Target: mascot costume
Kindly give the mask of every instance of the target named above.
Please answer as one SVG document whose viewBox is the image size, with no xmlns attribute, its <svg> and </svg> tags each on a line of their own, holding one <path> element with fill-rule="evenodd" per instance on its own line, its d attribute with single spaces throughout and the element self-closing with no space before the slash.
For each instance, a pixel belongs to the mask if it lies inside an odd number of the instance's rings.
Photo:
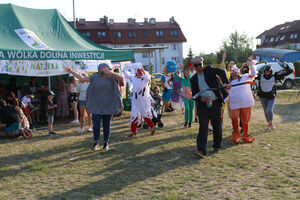
<svg viewBox="0 0 300 200">
<path fill-rule="evenodd" d="M 151 120 L 152 116 L 151 107 L 151 98 L 152 100 L 150 93 L 151 77 L 149 73 L 148 72 L 144 70 L 142 66 L 137 66 L 135 69 L 135 75 L 132 75 L 128 72 L 124 70 L 125 77 L 129 80 L 130 80 L 132 84 L 131 111 L 131 134 L 127 137 L 131 137 L 137 134 L 137 128 L 138 124 L 142 117 L 146 123 L 147 123 L 151 130 L 151 132 L 152 136 L 155 132 L 155 129 L 153 121 Z"/>
</svg>

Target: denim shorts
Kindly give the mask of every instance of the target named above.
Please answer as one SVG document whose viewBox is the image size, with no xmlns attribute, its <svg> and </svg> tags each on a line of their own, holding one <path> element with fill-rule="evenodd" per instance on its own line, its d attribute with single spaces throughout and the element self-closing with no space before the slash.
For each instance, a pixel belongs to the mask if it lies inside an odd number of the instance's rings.
<svg viewBox="0 0 300 200">
<path fill-rule="evenodd" d="M 78 101 L 79 107 L 86 107 L 86 101 L 82 101 L 80 100 Z"/>
<path fill-rule="evenodd" d="M 172 89 L 168 89 L 166 92 L 164 89 L 163 94 L 163 96 L 162 97 L 163 101 L 169 102 L 171 100 L 172 94 Z"/>
<path fill-rule="evenodd" d="M 21 122 L 14 122 L 14 123 L 7 127 L 6 128 L 5 132 L 7 133 L 5 134 L 11 134 L 9 133 L 17 132 L 21 127 Z"/>
</svg>

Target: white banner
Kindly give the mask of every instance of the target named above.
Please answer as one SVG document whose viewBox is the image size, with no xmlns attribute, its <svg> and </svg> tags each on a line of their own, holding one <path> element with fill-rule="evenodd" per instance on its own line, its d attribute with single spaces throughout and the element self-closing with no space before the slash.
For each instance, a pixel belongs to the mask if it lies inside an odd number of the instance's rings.
<svg viewBox="0 0 300 200">
<path fill-rule="evenodd" d="M 74 71 L 75 67 L 75 61 L 69 60 L 16 60 L 1 60 L 0 65 L 1 73 L 5 73 L 5 70 L 9 70 L 7 74 L 13 75 L 28 76 L 42 77 L 47 76 L 53 76 L 67 74 L 64 69 L 65 65 L 73 69 Z"/>
<path fill-rule="evenodd" d="M 0 60 L 0 74 L 8 74 L 9 72 L 9 61 L 7 60 Z"/>
<path fill-rule="evenodd" d="M 89 72 L 98 72 L 98 65 L 102 63 L 105 63 L 112 67 L 111 61 L 109 60 L 82 60 L 82 62 L 81 60 L 79 64 L 80 65 L 76 64 L 76 71 L 78 72 L 82 71 Z"/>
</svg>

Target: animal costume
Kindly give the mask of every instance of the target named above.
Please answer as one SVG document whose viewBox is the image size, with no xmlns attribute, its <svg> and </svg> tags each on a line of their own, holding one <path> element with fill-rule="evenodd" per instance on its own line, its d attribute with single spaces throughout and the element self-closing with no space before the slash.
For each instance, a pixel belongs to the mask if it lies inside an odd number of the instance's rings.
<svg viewBox="0 0 300 200">
<path fill-rule="evenodd" d="M 190 80 L 191 76 L 189 70 L 185 69 L 184 72 L 187 71 L 189 72 L 189 78 L 181 77 L 175 72 L 174 77 L 181 82 L 181 84 L 183 92 L 183 96 L 185 108 L 185 123 L 189 123 L 190 124 L 192 122 L 194 109 L 194 101 L 192 97 L 191 86 Z"/>
<path fill-rule="evenodd" d="M 250 120 L 251 114 L 251 107 L 254 106 L 254 101 L 250 86 L 249 84 L 244 84 L 239 86 L 231 88 L 229 95 L 229 104 L 232 123 L 234 131 L 230 138 L 233 143 L 239 143 L 240 139 L 240 134 L 238 120 L 240 116 L 243 130 L 243 137 L 242 139 L 244 143 L 249 143 L 253 142 L 256 138 L 251 138 L 248 134 L 248 124 Z M 231 81 L 232 86 L 233 85 L 253 80 L 256 74 L 255 65 L 253 61 L 250 61 L 250 65 L 251 69 L 249 75 L 248 73 L 241 76 L 241 79 L 237 78 Z M 230 74 L 235 72 L 239 73 L 239 69 L 234 66 L 230 70 Z"/>
<path fill-rule="evenodd" d="M 151 129 L 154 127 L 154 124 L 152 120 L 151 121 L 152 116 L 151 109 L 151 100 L 150 89 L 151 77 L 149 73 L 145 71 L 142 70 L 141 67 L 137 67 L 139 68 L 136 68 L 136 74 L 140 74 L 141 78 L 136 77 L 138 76 L 133 76 L 128 73 L 129 72 L 124 71 L 124 73 L 127 79 L 131 81 L 132 85 L 132 93 L 131 104 L 132 102 L 131 109 L 131 130 L 132 134 L 128 135 L 131 136 L 136 135 L 137 131 L 138 122 L 139 122 L 141 117 L 145 119 L 144 120 L 148 125 Z M 154 131 L 152 130 L 152 134 L 154 134 Z M 139 114 L 140 112 L 140 116 L 139 118 Z"/>
<path fill-rule="evenodd" d="M 169 84 L 170 81 L 168 80 L 172 78 L 169 74 L 175 72 L 177 68 L 176 63 L 174 61 L 170 60 L 166 62 L 166 65 L 164 69 L 164 74 L 161 78 L 161 81 L 164 83 L 165 87 L 164 89 L 163 87 L 163 101 L 165 102 L 169 102 L 171 100 L 172 94 L 172 85 Z"/>
</svg>

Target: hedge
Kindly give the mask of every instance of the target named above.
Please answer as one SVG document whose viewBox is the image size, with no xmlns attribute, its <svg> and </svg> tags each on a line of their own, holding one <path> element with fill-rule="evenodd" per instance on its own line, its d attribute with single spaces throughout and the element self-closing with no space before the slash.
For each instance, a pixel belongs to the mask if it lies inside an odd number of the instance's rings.
<svg viewBox="0 0 300 200">
<path fill-rule="evenodd" d="M 299 77 L 300 77 L 300 61 L 298 61 L 294 63 L 294 67 L 296 72 L 296 76 Z"/>
</svg>

